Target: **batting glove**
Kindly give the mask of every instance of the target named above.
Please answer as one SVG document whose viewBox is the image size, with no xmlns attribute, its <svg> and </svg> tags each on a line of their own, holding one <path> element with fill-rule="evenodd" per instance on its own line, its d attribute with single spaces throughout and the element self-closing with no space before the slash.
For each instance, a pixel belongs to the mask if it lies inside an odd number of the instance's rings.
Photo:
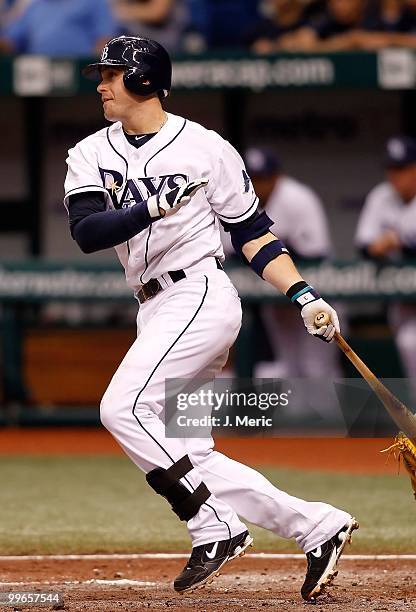
<svg viewBox="0 0 416 612">
<path fill-rule="evenodd" d="M 302 307 L 301 314 L 305 326 L 308 332 L 326 342 L 332 342 L 335 332 L 335 331 L 340 332 L 340 328 L 338 316 L 334 308 L 333 308 L 325 301 L 321 298 L 320 298 L 306 304 Z M 315 319 L 316 315 L 322 312 L 328 314 L 331 323 L 318 328 L 315 324 Z"/>
<path fill-rule="evenodd" d="M 336 330 L 338 333 L 340 329 L 338 316 L 334 308 L 324 301 L 316 290 L 303 281 L 301 281 L 292 286 L 288 291 L 287 295 L 296 306 L 300 309 L 304 324 L 309 333 L 326 342 L 332 342 Z M 331 322 L 318 328 L 315 323 L 315 317 L 320 313 L 327 313 Z"/>
<path fill-rule="evenodd" d="M 176 213 L 183 206 L 188 204 L 197 191 L 208 184 L 208 180 L 201 178 L 193 181 L 187 182 L 162 195 L 155 195 L 150 197 L 147 202 L 149 213 L 152 219 L 158 219 L 170 216 Z"/>
</svg>

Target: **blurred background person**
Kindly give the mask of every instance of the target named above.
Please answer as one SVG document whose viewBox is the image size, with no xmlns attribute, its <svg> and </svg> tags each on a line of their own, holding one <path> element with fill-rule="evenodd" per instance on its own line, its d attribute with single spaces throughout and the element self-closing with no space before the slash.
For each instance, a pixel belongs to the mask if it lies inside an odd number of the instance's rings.
<svg viewBox="0 0 416 612">
<path fill-rule="evenodd" d="M 386 165 L 386 180 L 372 189 L 366 199 L 358 223 L 356 235 L 356 243 L 362 255 L 377 262 L 402 261 L 416 258 L 416 140 L 405 136 L 390 138 L 386 145 L 385 161 Z M 411 380 L 413 394 L 416 398 L 416 305 L 412 303 L 394 302 L 388 307 L 388 317 L 392 328 L 403 367 L 407 377 Z"/>
<path fill-rule="evenodd" d="M 298 50 L 314 52 L 323 51 L 333 51 L 353 49 L 357 47 L 356 35 L 358 31 L 367 29 L 370 25 L 370 9 L 371 5 L 368 0 L 327 0 L 326 9 L 321 17 L 315 20 L 311 20 L 309 24 L 293 33 L 282 37 L 279 44 L 280 48 L 288 50 Z"/>
<path fill-rule="evenodd" d="M 405 33 L 414 32 L 416 28 L 416 0 L 379 0 L 375 3 L 371 17 L 371 29 L 382 32 L 390 32 Z"/>
<path fill-rule="evenodd" d="M 111 0 L 111 4 L 114 15 L 120 26 L 120 34 L 140 36 L 156 40 L 170 52 L 177 52 L 183 50 L 184 34 L 189 24 L 190 16 L 186 0 Z"/>
<path fill-rule="evenodd" d="M 331 245 L 326 216 L 321 201 L 311 188 L 284 173 L 280 160 L 272 149 L 256 146 L 248 149 L 245 154 L 246 167 L 260 201 L 260 206 L 275 223 L 269 230 L 283 240 L 297 264 L 316 263 L 331 256 Z M 259 378 L 279 377 L 302 378 L 316 378 L 325 375 L 330 380 L 341 375 L 338 363 L 339 353 L 334 344 L 310 343 L 308 338 L 304 339 L 304 331 L 291 304 L 266 304 L 261 306 L 261 316 L 274 357 L 274 362 L 259 362 L 254 373 Z"/>
<path fill-rule="evenodd" d="M 310 20 L 307 25 L 281 37 L 278 42 L 278 48 L 285 50 L 318 52 L 350 50 L 375 50 L 391 46 L 416 47 L 416 0 L 327 0 L 326 10 L 320 18 Z"/>
<path fill-rule="evenodd" d="M 248 46 L 255 52 L 260 54 L 275 52 L 279 47 L 279 38 L 284 35 L 295 31 L 307 25 L 307 20 L 304 0 L 266 0 L 263 4 L 263 9 L 264 15 L 255 22 L 251 30 L 247 32 L 246 38 Z"/>
<path fill-rule="evenodd" d="M 19 13 L 6 25 L 1 33 L 0 48 L 3 52 L 16 53 L 38 54 L 54 57 L 81 57 L 99 54 L 106 43 L 116 32 L 116 25 L 107 0 L 32 0 L 26 7 L 21 14 Z"/>
<path fill-rule="evenodd" d="M 253 26 L 248 30 L 245 38 L 248 46 L 256 53 L 272 53 L 278 51 L 280 46 L 280 39 L 286 35 L 297 31 L 302 28 L 307 27 L 310 21 L 317 18 L 321 14 L 325 7 L 325 0 L 264 0 L 260 5 L 260 16 Z"/>
<path fill-rule="evenodd" d="M 414 28 L 415 24 L 414 16 L 412 16 L 406 4 L 405 0 L 378 0 L 375 6 L 375 9 L 373 17 L 373 29 L 378 31 L 391 32 L 409 32 Z"/>
<path fill-rule="evenodd" d="M 370 12 L 366 23 L 367 31 L 361 30 L 357 31 L 354 35 L 355 46 L 357 49 L 370 50 L 375 50 L 387 47 L 416 47 L 416 0 L 378 0 L 373 6 L 373 10 Z"/>
<path fill-rule="evenodd" d="M 19 17 L 26 8 L 33 0 L 0 0 L 0 31 L 6 27 L 10 22 Z"/>
<path fill-rule="evenodd" d="M 363 32 L 358 32 L 356 38 L 357 48 L 368 50 L 374 50 L 386 47 L 405 47 L 416 48 L 416 0 L 379 0 L 372 16 L 369 29 L 373 31 Z"/>
</svg>

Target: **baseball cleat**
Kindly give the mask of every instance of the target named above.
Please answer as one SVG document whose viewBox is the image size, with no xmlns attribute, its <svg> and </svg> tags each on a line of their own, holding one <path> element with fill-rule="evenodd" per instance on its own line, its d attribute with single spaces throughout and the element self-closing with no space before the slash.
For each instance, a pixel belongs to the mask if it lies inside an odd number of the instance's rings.
<svg viewBox="0 0 416 612">
<path fill-rule="evenodd" d="M 230 539 L 217 542 L 210 543 L 193 548 L 192 552 L 187 564 L 178 577 L 174 580 L 174 589 L 178 592 L 182 593 L 192 591 L 198 588 L 202 588 L 207 584 L 212 582 L 214 578 L 220 575 L 219 570 L 228 562 L 236 558 L 245 554 L 245 549 L 253 544 L 253 538 L 249 535 L 248 530 Z"/>
<path fill-rule="evenodd" d="M 351 517 L 344 527 L 340 530 L 329 540 L 306 554 L 308 565 L 305 580 L 301 589 L 301 596 L 307 601 L 314 602 L 318 596 L 324 592 L 325 587 L 329 586 L 338 573 L 336 569 L 338 561 L 347 543 L 350 543 L 353 530 L 358 529 L 359 525 L 355 518 Z"/>
</svg>

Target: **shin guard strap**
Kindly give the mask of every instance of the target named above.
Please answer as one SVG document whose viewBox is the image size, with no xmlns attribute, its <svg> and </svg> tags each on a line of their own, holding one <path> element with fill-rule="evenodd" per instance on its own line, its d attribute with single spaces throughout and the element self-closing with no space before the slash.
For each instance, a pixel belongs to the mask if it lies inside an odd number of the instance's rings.
<svg viewBox="0 0 416 612">
<path fill-rule="evenodd" d="M 210 497 L 211 493 L 203 482 L 192 492 L 179 481 L 184 477 L 194 468 L 187 454 L 166 469 L 158 467 L 152 470 L 146 475 L 146 479 L 149 485 L 159 494 L 166 498 L 171 505 L 172 509 L 177 515 L 182 520 L 188 521 L 195 516 L 204 502 Z"/>
<path fill-rule="evenodd" d="M 166 475 L 171 479 L 177 481 L 184 477 L 187 473 L 191 471 L 194 467 L 191 462 L 188 455 L 186 454 L 166 470 Z"/>
<path fill-rule="evenodd" d="M 211 493 L 203 482 L 195 489 L 195 491 L 177 505 L 172 505 L 173 510 L 181 520 L 188 521 L 197 514 L 202 504 L 210 497 Z"/>
</svg>

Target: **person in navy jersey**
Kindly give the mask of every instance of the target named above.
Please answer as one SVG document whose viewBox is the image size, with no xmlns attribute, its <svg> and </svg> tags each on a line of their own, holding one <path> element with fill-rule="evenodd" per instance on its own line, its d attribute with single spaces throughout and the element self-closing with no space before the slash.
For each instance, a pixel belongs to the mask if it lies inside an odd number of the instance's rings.
<svg viewBox="0 0 416 612">
<path fill-rule="evenodd" d="M 267 15 L 260 18 L 250 27 L 245 36 L 246 43 L 251 49 L 257 53 L 269 53 L 278 50 L 279 46 L 279 39 L 286 34 L 293 32 L 307 25 L 307 21 L 304 3 L 300 0 L 268 0 L 266 3 L 267 11 Z"/>
<path fill-rule="evenodd" d="M 415 25 L 416 11 L 416 0 L 384 0 L 375 5 L 367 0 L 327 0 L 326 12 L 319 18 L 311 21 L 305 26 L 282 37 L 279 42 L 279 48 L 292 51 L 323 52 L 349 50 L 375 50 L 389 46 L 416 47 Z"/>
<path fill-rule="evenodd" d="M 343 50 L 351 48 L 354 44 L 349 35 L 359 29 L 365 29 L 367 17 L 367 0 L 328 0 L 326 8 L 322 16 L 311 21 L 306 25 L 295 32 L 287 35 L 281 41 L 281 47 L 288 50 L 317 51 Z"/>
</svg>

